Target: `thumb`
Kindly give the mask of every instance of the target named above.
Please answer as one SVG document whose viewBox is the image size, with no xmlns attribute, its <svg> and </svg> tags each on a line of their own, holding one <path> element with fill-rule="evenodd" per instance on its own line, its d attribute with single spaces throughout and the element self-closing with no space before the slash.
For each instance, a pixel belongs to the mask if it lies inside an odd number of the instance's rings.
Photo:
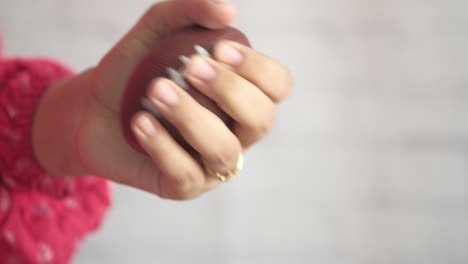
<svg viewBox="0 0 468 264">
<path fill-rule="evenodd" d="M 173 31 L 192 25 L 200 25 L 209 28 L 221 28 L 229 25 L 234 18 L 236 11 L 233 6 L 221 0 L 167 0 L 155 4 L 149 8 L 146 12 L 127 34 L 106 54 L 100 62 L 96 70 L 99 77 L 96 84 L 97 86 L 94 92 L 97 99 L 107 107 L 114 110 L 118 110 L 120 99 L 125 83 L 135 66 L 148 51 L 152 47 L 163 37 Z M 112 93 L 109 93 L 109 87 L 112 87 Z"/>
<path fill-rule="evenodd" d="M 235 14 L 235 10 L 233 6 L 220 0 L 168 0 L 154 4 L 128 33 L 117 45 L 133 46 L 132 43 L 125 42 L 139 42 L 133 44 L 150 47 L 162 37 L 172 31 L 188 26 L 196 24 L 209 28 L 220 28 L 229 25 L 232 21 Z"/>
</svg>

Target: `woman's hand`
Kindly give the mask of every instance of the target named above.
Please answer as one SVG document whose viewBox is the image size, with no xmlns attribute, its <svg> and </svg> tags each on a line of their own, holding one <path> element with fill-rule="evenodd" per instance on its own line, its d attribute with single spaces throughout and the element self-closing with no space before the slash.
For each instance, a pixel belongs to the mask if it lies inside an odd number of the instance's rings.
<svg viewBox="0 0 468 264">
<path fill-rule="evenodd" d="M 128 145 L 121 132 L 119 110 L 121 98 L 127 80 L 136 64 L 159 39 L 172 31 L 195 24 L 210 28 L 221 28 L 231 24 L 235 11 L 231 5 L 213 0 L 173 0 L 159 3 L 150 8 L 134 27 L 101 61 L 98 66 L 72 79 L 56 85 L 44 98 L 40 108 L 34 132 L 36 154 L 45 168 L 57 175 L 81 174 L 86 173 L 100 176 L 153 193 L 163 198 L 178 199 L 188 199 L 193 198 L 217 186 L 220 182 L 211 172 L 226 172 L 235 167 L 241 153 L 264 136 L 270 129 L 274 121 L 276 103 L 285 98 L 291 88 L 291 78 L 287 70 L 278 62 L 247 47 L 227 41 L 221 42 L 215 47 L 213 59 L 199 56 L 191 57 L 185 68 L 185 75 L 192 85 L 218 103 L 221 108 L 236 121 L 232 131 L 215 115 L 200 105 L 180 87 L 170 80 L 165 78 L 155 79 L 147 89 L 147 96 L 166 119 L 176 126 L 187 142 L 199 153 L 199 157 L 193 157 L 175 141 L 158 121 L 148 113 L 142 112 L 135 115 L 132 122 L 133 131 L 148 155 L 141 154 Z M 68 149 L 58 148 L 53 154 L 46 143 L 47 124 L 60 117 L 52 118 L 47 109 L 61 104 L 68 108 L 69 121 L 61 125 L 66 145 L 73 146 Z M 57 91 L 68 87 L 73 100 Z M 59 154 L 68 151 L 72 154 Z"/>
</svg>

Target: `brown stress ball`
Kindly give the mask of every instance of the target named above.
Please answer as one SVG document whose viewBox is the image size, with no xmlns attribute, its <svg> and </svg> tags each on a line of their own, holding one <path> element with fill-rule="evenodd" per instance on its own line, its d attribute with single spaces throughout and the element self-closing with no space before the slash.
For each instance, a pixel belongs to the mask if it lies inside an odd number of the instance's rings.
<svg viewBox="0 0 468 264">
<path fill-rule="evenodd" d="M 185 141 L 175 127 L 162 117 L 149 100 L 145 96 L 150 82 L 157 77 L 163 77 L 170 78 L 183 88 L 197 100 L 202 105 L 220 117 L 228 126 L 232 125 L 233 120 L 217 106 L 215 102 L 191 86 L 184 78 L 180 70 L 182 68 L 184 59 L 193 54 L 197 53 L 202 55 L 209 56 L 215 44 L 222 40 L 229 40 L 237 42 L 250 47 L 249 41 L 243 33 L 236 29 L 231 27 L 213 30 L 200 27 L 190 27 L 175 32 L 160 40 L 136 66 L 127 83 L 121 104 L 121 125 L 124 137 L 131 146 L 140 151 L 143 151 L 133 134 L 130 127 L 130 123 L 133 116 L 136 112 L 143 110 L 150 112 L 164 125 L 173 136 L 175 140 L 191 153 L 195 152 Z"/>
</svg>

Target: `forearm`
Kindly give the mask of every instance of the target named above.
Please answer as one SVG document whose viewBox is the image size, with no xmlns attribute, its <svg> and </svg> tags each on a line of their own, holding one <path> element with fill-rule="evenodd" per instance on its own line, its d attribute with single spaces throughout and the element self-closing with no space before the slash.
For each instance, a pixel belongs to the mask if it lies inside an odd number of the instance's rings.
<svg viewBox="0 0 468 264">
<path fill-rule="evenodd" d="M 76 146 L 76 138 L 81 118 L 86 109 L 85 105 L 87 93 L 91 80 L 92 68 L 80 74 L 56 82 L 51 85 L 42 98 L 37 110 L 33 126 L 32 136 L 33 148 L 34 153 L 40 164 L 50 175 L 57 176 L 74 176 L 87 174 L 83 166 L 82 166 Z"/>
</svg>

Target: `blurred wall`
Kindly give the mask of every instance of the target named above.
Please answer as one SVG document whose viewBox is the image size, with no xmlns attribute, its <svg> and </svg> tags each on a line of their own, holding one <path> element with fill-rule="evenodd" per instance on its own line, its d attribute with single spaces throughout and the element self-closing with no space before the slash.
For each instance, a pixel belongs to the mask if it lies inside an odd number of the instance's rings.
<svg viewBox="0 0 468 264">
<path fill-rule="evenodd" d="M 459 0 L 289 0 L 233 0 L 240 10 L 236 25 L 249 35 L 255 47 L 287 64 L 295 76 L 295 90 L 290 99 L 281 105 L 277 124 L 272 134 L 246 155 L 246 168 L 238 179 L 197 200 L 186 203 L 163 201 L 146 193 L 115 185 L 115 203 L 101 231 L 87 240 L 74 262 L 78 264 L 111 263 L 230 263 L 234 264 L 281 263 L 370 263 L 468 263 L 468 29 L 467 2 Z M 79 70 L 94 64 L 126 31 L 153 1 L 114 1 L 4 0 L 0 2 L 0 16 L 7 53 L 26 56 L 40 55 L 58 58 Z"/>
</svg>

